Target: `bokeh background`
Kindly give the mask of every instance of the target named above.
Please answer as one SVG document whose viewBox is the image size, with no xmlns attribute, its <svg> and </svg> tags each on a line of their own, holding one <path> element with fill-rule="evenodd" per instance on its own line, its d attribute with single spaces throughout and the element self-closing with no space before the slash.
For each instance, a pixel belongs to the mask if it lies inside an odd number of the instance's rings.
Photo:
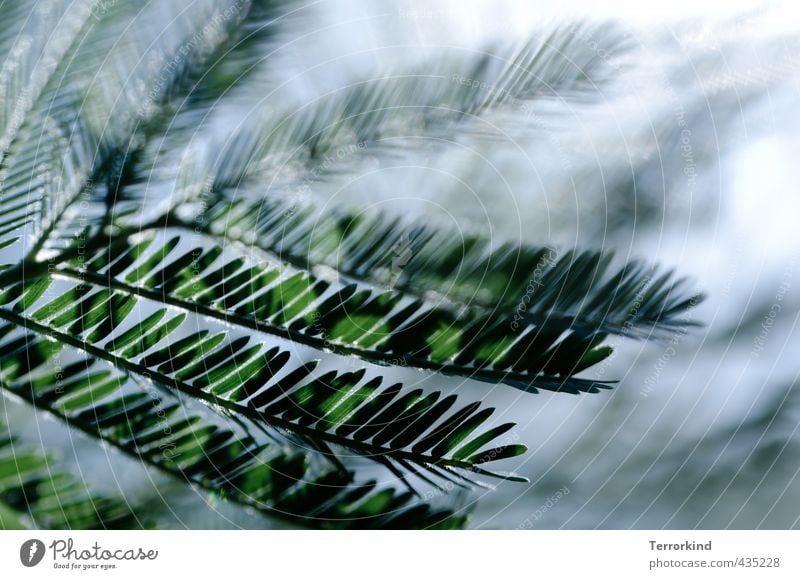
<svg viewBox="0 0 800 579">
<path fill-rule="evenodd" d="M 797 184 L 800 180 L 800 23 L 790 3 L 747 2 L 595 3 L 589 1 L 533 2 L 401 2 L 351 1 L 298 3 L 265 72 L 271 108 L 300 108 L 352 83 L 416 67 L 443 84 L 457 82 L 437 68 L 437 61 L 470 60 L 484 52 L 546 39 L 555 29 L 579 42 L 574 68 L 592 63 L 581 89 L 547 96 L 547 82 L 561 71 L 543 73 L 542 98 L 479 119 L 446 136 L 395 133 L 392 151 L 349 147 L 314 185 L 314 194 L 332 206 L 378 207 L 417 219 L 488 235 L 497 240 L 611 250 L 621 259 L 640 256 L 675 268 L 709 297 L 690 316 L 703 327 L 681 330 L 665 339 L 643 342 L 614 338 L 615 356 L 588 375 L 621 381 L 613 390 L 590 395 L 528 394 L 503 386 L 439 377 L 436 385 L 492 401 L 502 420 L 517 420 L 519 437 L 531 450 L 514 465 L 532 484 L 506 482 L 460 499 L 475 504 L 471 528 L 800 528 L 800 395 L 797 384 L 800 367 L 800 235 Z M 56 456 L 73 457 L 76 473 L 91 469 L 93 484 L 124 490 L 132 500 L 150 500 L 168 527 L 260 527 L 269 521 L 185 489 L 68 433 L 60 424 L 41 418 L 27 421 L 26 437 L 47 442 Z M 391 372 L 409 383 L 429 381 L 430 376 L 397 368 Z M 5 411 L 25 418 L 30 411 L 4 400 Z M 290 167 L 273 182 L 276 189 L 292 177 Z M 215 509 L 194 508 L 204 502 Z"/>
<path fill-rule="evenodd" d="M 800 24 L 790 5 L 758 2 L 623 4 L 574 2 L 427 3 L 357 2 L 320 6 L 320 30 L 287 50 L 294 80 L 321 92 L 346 84 L 351 71 L 386 70 L 415 59 L 483 50 L 486 45 L 526 40 L 551 28 L 588 20 L 601 25 L 583 40 L 586 50 L 600 56 L 607 66 L 590 91 L 553 98 L 487 121 L 447 143 L 418 144 L 391 159 L 366 158 L 366 168 L 353 175 L 348 169 L 319 189 L 336 203 L 381 204 L 506 239 L 534 243 L 603 248 L 623 257 L 640 256 L 676 267 L 709 296 L 691 315 L 705 327 L 681 331 L 667 340 L 642 343 L 617 339 L 615 357 L 594 375 L 621 381 L 613 391 L 575 397 L 546 393 L 533 396 L 505 388 L 459 382 L 458 388 L 479 390 L 510 419 L 520 422 L 520 437 L 531 449 L 517 471 L 533 479 L 530 486 L 507 482 L 478 500 L 474 528 L 795 528 L 800 526 L 800 406 L 798 402 L 800 274 L 797 190 L 800 117 L 798 111 Z"/>
</svg>

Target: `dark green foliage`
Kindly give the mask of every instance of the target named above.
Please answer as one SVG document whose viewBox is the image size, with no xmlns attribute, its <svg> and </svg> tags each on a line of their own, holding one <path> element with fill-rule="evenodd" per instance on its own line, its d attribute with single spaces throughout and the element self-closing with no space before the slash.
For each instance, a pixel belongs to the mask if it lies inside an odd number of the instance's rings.
<svg viewBox="0 0 800 579">
<path fill-rule="evenodd" d="M 469 401 L 430 386 L 441 374 L 505 384 L 528 391 L 597 392 L 609 385 L 577 376 L 610 356 L 609 333 L 643 337 L 679 326 L 682 313 L 696 300 L 672 274 L 635 262 L 614 265 L 608 255 L 506 244 L 498 247 L 480 236 L 461 238 L 433 224 L 409 224 L 384 214 L 357 214 L 347 208 L 320 211 L 311 203 L 263 193 L 275 173 L 274 159 L 289 160 L 321 179 L 320 161 L 340 144 L 370 142 L 376 152 L 391 149 L 391 133 L 453 135 L 469 130 L 474 118 L 522 101 L 579 95 L 607 75 L 606 62 L 584 49 L 572 29 L 560 29 L 504 56 L 440 61 L 425 68 L 358 83 L 290 114 L 263 112 L 229 130 L 225 123 L 244 103 L 257 104 L 272 81 L 268 50 L 293 14 L 282 2 L 197 2 L 187 11 L 178 2 L 113 3 L 98 12 L 97 2 L 85 0 L 62 25 L 40 13 L 27 20 L 34 3 L 0 4 L 0 53 L 12 59 L 19 74 L 5 80 L 1 127 L 0 252 L 0 389 L 136 461 L 231 502 L 306 526 L 328 528 L 458 528 L 467 520 L 456 499 L 443 506 L 428 497 L 485 484 L 489 477 L 525 480 L 494 465 L 524 453 L 509 423 L 493 423 L 493 407 Z M 143 522 L 110 498 L 95 499 L 76 485 L 64 496 L 40 471 L 45 463 L 28 455 L 16 466 L 0 453 L 0 503 L 49 529 L 139 525 Z M 419 368 L 434 375 L 417 388 L 387 381 L 386 366 Z M 34 39 L 27 52 L 18 49 L 15 30 L 26 29 Z M 457 80 L 460 75 L 493 87 L 487 93 Z M 382 475 L 360 477 L 364 464 Z M 128 67 L 153 58 L 160 66 Z M 46 52 L 50 67 L 36 65 Z M 62 41 L 47 44 L 50 32 Z"/>
<path fill-rule="evenodd" d="M 136 517 L 123 500 L 92 496 L 83 485 L 70 475 L 52 470 L 52 461 L 22 445 L 13 438 L 0 434 L 0 508 L 0 529 L 15 525 L 23 525 L 29 520 L 38 527 L 49 529 L 71 529 L 118 528 L 123 529 L 140 526 L 145 523 Z M 4 511 L 10 520 L 3 519 Z M 0 423 L 3 430 L 7 428 L 4 423 Z M 18 516 L 9 516 L 13 511 Z"/>
<path fill-rule="evenodd" d="M 0 317 L 10 322 L 0 333 L 11 334 L 15 325 L 49 337 L 51 341 L 37 340 L 35 334 L 16 337 L 6 344 L 10 357 L 3 357 L 6 376 L 18 377 L 45 363 L 59 349 L 58 343 L 76 348 L 125 371 L 268 424 L 353 448 L 371 456 L 421 463 L 428 469 L 440 465 L 472 470 L 485 461 L 482 452 L 456 462 L 447 453 L 431 454 L 421 451 L 406 451 L 439 419 L 447 421 L 449 407 L 455 404 L 455 396 L 446 397 L 447 406 L 431 404 L 441 396 L 436 391 L 423 398 L 421 390 L 397 398 L 398 387 L 382 387 L 382 377 L 366 376 L 366 371 L 314 373 L 316 362 L 300 365 L 290 363 L 290 353 L 247 337 L 233 338 L 225 331 L 192 331 L 196 322 L 184 313 L 169 313 L 166 308 L 155 309 L 153 304 L 139 304 L 136 296 L 101 287 L 92 291 L 84 285 L 74 285 L 50 301 L 42 299 L 50 280 L 45 277 L 46 284 L 30 284 L 11 305 L 6 302 L 19 286 L 12 286 L 0 300 L 12 307 L 0 310 Z M 445 443 L 458 437 L 462 439 L 480 425 L 470 421 L 476 409 L 464 414 L 444 433 L 434 451 L 453 446 Z M 89 387 L 97 380 L 83 375 L 85 368 L 79 364 L 74 369 L 79 374 L 81 387 Z M 83 294 L 82 298 L 74 301 L 63 298 Z"/>
</svg>

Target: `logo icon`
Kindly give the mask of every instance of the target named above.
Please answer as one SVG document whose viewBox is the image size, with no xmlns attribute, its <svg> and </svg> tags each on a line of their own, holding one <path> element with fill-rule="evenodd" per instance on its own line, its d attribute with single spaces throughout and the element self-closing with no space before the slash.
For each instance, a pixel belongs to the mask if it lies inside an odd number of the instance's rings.
<svg viewBox="0 0 800 579">
<path fill-rule="evenodd" d="M 43 542 L 37 539 L 30 539 L 23 543 L 20 549 L 20 559 L 23 565 L 27 567 L 33 567 L 40 563 L 45 554 L 45 546 Z"/>
</svg>

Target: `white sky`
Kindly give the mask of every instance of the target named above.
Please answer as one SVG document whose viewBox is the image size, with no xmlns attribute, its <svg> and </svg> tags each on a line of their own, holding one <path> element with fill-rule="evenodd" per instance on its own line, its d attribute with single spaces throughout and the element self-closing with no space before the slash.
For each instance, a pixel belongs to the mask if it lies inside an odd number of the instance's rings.
<svg viewBox="0 0 800 579">
<path fill-rule="evenodd" d="M 494 25 L 512 28 L 513 32 L 523 34 L 541 24 L 543 20 L 585 16 L 600 18 L 620 18 L 632 23 L 643 25 L 673 24 L 682 20 L 700 17 L 707 21 L 725 20 L 742 15 L 747 15 L 756 18 L 762 31 L 770 33 L 800 29 L 800 6 L 796 2 L 759 0 L 672 0 L 668 2 L 650 2 L 638 0 L 618 0 L 607 2 L 591 0 L 504 0 L 489 2 L 478 0 L 449 0 L 439 3 L 412 2 L 400 0 L 399 5 L 415 18 L 423 29 L 441 27 L 441 19 L 437 17 L 446 14 L 451 23 L 462 26 L 465 34 L 482 36 L 491 31 Z"/>
</svg>

